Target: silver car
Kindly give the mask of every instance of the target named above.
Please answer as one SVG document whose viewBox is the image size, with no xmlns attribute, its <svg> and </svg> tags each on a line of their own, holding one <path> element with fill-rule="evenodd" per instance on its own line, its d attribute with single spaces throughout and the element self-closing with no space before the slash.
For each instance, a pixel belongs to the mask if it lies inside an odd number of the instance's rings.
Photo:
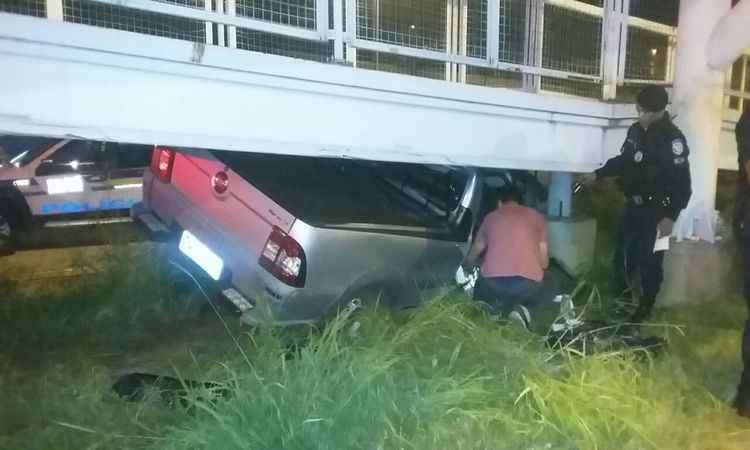
<svg viewBox="0 0 750 450">
<path fill-rule="evenodd" d="M 399 309 L 419 304 L 424 289 L 448 284 L 467 249 L 483 193 L 478 172 L 469 169 L 407 164 L 157 147 L 144 177 L 143 202 L 133 207 L 132 214 L 153 233 L 167 237 L 179 262 L 237 307 L 246 323 L 288 325 L 319 322 L 357 299 L 375 299 Z"/>
</svg>

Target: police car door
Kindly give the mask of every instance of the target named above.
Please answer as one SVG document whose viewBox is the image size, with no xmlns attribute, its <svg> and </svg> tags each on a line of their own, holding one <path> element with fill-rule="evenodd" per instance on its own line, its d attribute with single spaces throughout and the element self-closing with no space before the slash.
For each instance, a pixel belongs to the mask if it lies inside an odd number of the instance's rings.
<svg viewBox="0 0 750 450">
<path fill-rule="evenodd" d="M 142 179 L 144 170 L 150 163 L 153 147 L 148 145 L 113 143 L 108 143 L 107 145 L 112 163 L 109 177 L 113 188 L 110 194 L 110 207 L 114 209 L 128 209 L 142 200 Z"/>
<path fill-rule="evenodd" d="M 85 213 L 109 208 L 109 182 L 107 178 L 107 162 L 104 143 L 92 141 L 73 140 L 42 160 L 34 172 L 42 194 L 27 198 L 33 215 L 55 215 Z"/>
</svg>

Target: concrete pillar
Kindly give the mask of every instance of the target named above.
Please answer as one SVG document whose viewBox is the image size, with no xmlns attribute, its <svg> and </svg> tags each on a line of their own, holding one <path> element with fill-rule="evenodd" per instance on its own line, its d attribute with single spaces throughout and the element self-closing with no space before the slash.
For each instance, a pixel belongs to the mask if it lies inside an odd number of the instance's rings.
<svg viewBox="0 0 750 450">
<path fill-rule="evenodd" d="M 572 193 L 572 189 L 573 177 L 571 173 L 557 172 L 553 172 L 550 178 L 550 182 L 548 192 L 548 199 L 547 212 L 549 217 L 570 217 L 571 213 Z"/>
<path fill-rule="evenodd" d="M 672 112 L 677 115 L 675 121 L 685 134 L 691 150 L 690 158 L 693 193 L 690 203 L 677 222 L 675 233 L 678 239 L 697 237 L 709 242 L 714 242 L 714 215 L 721 121 L 723 110 L 723 71 L 711 68 L 708 63 L 709 45 L 713 31 L 731 7 L 730 0 L 682 0 L 680 4 L 675 77 Z"/>
<path fill-rule="evenodd" d="M 735 289 L 738 284 L 732 281 L 733 244 L 725 240 L 717 245 L 713 245 L 717 231 L 724 237 L 729 237 L 729 230 L 715 230 L 714 215 L 720 136 L 723 111 L 723 74 L 746 47 L 750 46 L 750 0 L 743 0 L 730 12 L 731 0 L 681 0 L 677 45 L 675 83 L 672 112 L 677 114 L 676 122 L 686 135 L 691 151 L 690 155 L 693 195 L 688 207 L 681 215 L 675 227 L 676 238 L 700 238 L 703 242 L 677 242 L 665 257 L 665 282 L 658 300 L 659 304 L 665 305 L 712 299 L 728 288 Z"/>
</svg>

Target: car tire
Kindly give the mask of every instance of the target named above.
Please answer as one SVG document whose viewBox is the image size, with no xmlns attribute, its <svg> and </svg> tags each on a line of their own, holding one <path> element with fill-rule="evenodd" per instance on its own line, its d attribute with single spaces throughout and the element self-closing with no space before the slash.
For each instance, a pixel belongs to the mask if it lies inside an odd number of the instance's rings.
<svg viewBox="0 0 750 450">
<path fill-rule="evenodd" d="M 0 255 L 7 255 L 13 253 L 16 230 L 16 222 L 13 215 L 10 212 L 0 208 Z"/>
</svg>

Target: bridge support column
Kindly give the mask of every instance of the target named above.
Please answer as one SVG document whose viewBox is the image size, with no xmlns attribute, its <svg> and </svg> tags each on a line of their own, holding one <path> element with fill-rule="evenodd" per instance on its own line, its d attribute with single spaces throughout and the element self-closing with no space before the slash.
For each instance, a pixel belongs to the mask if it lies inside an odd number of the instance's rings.
<svg viewBox="0 0 750 450">
<path fill-rule="evenodd" d="M 572 173 L 558 172 L 554 172 L 551 174 L 548 194 L 547 213 L 549 217 L 557 217 L 566 218 L 571 216 L 572 191 L 573 177 Z"/>
<path fill-rule="evenodd" d="M 675 227 L 674 234 L 678 239 L 665 259 L 665 282 L 658 302 L 662 305 L 708 300 L 722 294 L 722 289 L 733 283 L 728 283 L 733 263 L 732 246 L 725 243 L 712 245 L 721 230 L 716 230 L 715 205 L 721 126 L 723 111 L 723 86 L 724 72 L 750 43 L 750 36 L 747 25 L 750 21 L 750 0 L 743 0 L 732 9 L 732 0 L 681 0 L 677 45 L 675 81 L 672 112 L 677 115 L 675 121 L 685 134 L 691 150 L 690 158 L 693 194 L 689 205 L 682 213 Z"/>
<path fill-rule="evenodd" d="M 722 110 L 724 72 L 710 67 L 708 60 L 710 50 L 709 43 L 714 30 L 730 9 L 730 0 L 682 0 L 680 4 L 680 14 L 678 32 L 675 81 L 672 112 L 677 115 L 675 121 L 685 134 L 691 150 L 690 158 L 693 193 L 687 209 L 682 213 L 675 229 L 675 234 L 679 240 L 696 237 L 709 242 L 715 241 L 714 215 Z"/>
<path fill-rule="evenodd" d="M 574 276 L 581 276 L 591 269 L 594 261 L 596 237 L 596 222 L 593 218 L 574 216 L 572 209 L 572 194 L 573 174 L 568 172 L 554 172 L 551 174 L 548 192 L 547 221 L 549 233 L 549 249 L 550 255 L 565 271 Z"/>
</svg>

